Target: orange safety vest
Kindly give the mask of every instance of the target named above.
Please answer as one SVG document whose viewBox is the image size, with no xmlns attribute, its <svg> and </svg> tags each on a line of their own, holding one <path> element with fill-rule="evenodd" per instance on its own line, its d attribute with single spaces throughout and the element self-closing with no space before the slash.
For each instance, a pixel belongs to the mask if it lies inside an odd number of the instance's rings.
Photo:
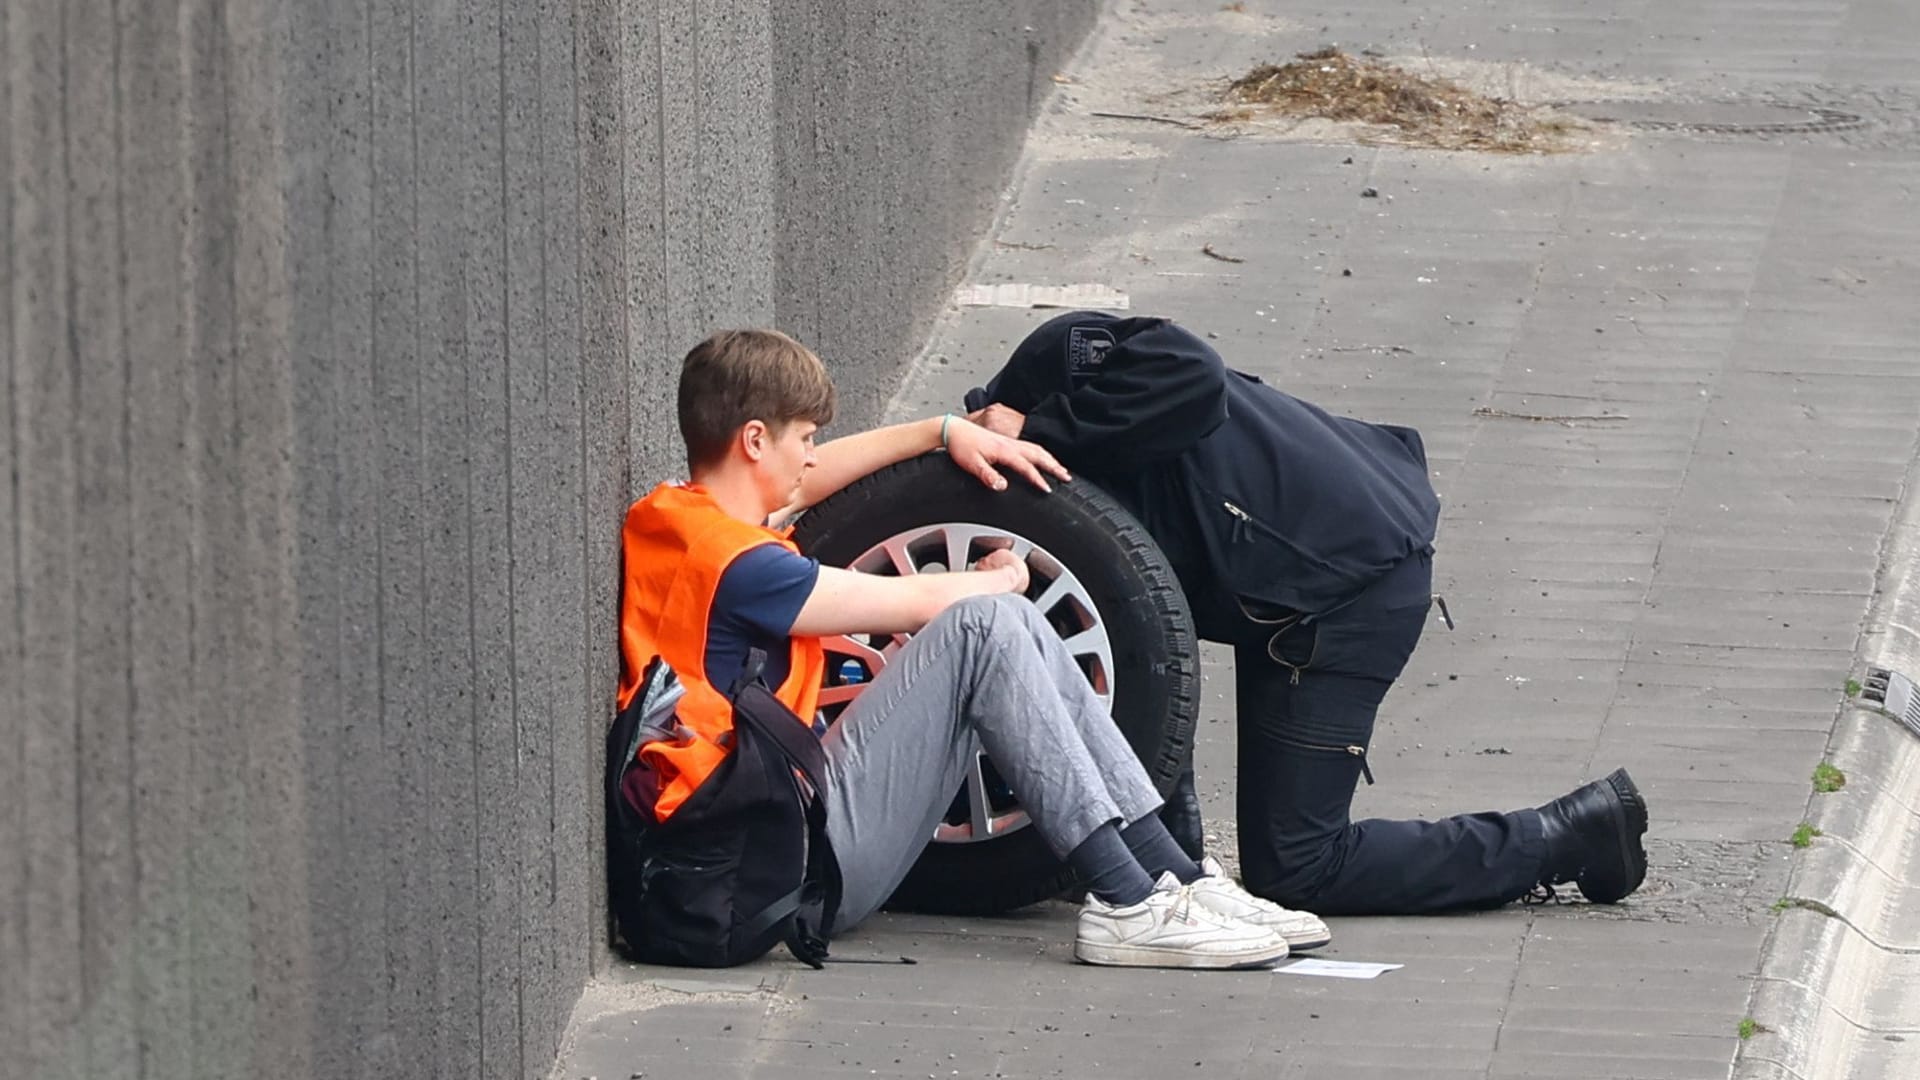
<svg viewBox="0 0 1920 1080">
<path fill-rule="evenodd" d="M 727 514 L 701 486 L 662 484 L 630 507 L 622 532 L 624 572 L 621 623 L 623 669 L 618 705 L 624 709 L 637 692 L 643 675 L 655 657 L 663 658 L 686 689 L 675 710 L 684 733 L 678 738 L 644 742 L 636 754 L 656 774 L 659 792 L 652 809 L 657 821 L 665 821 L 725 759 L 731 745 L 732 705 L 723 690 L 707 682 L 706 653 L 711 608 L 724 571 L 740 554 L 771 541 L 798 553 L 786 533 L 745 523 Z M 824 667 L 824 654 L 818 638 L 792 637 L 788 676 L 774 695 L 806 723 L 816 712 Z"/>
</svg>

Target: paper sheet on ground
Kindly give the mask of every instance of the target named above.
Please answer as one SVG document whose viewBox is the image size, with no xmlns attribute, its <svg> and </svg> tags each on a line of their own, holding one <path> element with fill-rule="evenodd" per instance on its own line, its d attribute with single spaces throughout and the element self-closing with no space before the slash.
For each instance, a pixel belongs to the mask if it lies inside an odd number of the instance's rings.
<svg viewBox="0 0 1920 1080">
<path fill-rule="evenodd" d="M 1024 308 L 1064 308 L 1128 310 L 1130 306 L 1128 294 L 1109 286 L 1091 283 L 1053 286 L 1024 283 L 968 284 L 955 293 L 955 303 L 960 306 L 990 306 Z"/>
<path fill-rule="evenodd" d="M 1384 972 L 1399 969 L 1405 965 L 1393 963 L 1351 962 L 1305 958 L 1300 958 L 1282 962 L 1273 969 L 1277 973 L 1352 979 L 1374 979 Z"/>
</svg>

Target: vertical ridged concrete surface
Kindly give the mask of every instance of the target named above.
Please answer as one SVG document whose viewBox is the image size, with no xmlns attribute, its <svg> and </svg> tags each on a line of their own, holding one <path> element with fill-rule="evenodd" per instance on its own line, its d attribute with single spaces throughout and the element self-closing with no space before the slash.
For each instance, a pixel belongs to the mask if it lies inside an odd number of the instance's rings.
<svg viewBox="0 0 1920 1080">
<path fill-rule="evenodd" d="M 671 401 L 678 356 L 716 325 L 781 322 L 822 348 L 847 388 L 847 425 L 873 420 L 992 210 L 1045 77 L 1091 22 L 1094 1 L 847 6 L 762 0 L 575 0 L 534 5 L 470 0 L 9 0 L 0 14 L 0 219 L 8 240 L 0 267 L 0 480 L 0 847 L 0 1078 L 520 1076 L 543 1075 L 576 992 L 603 952 L 597 769 L 616 676 L 617 523 L 628 500 L 680 467 Z"/>
</svg>

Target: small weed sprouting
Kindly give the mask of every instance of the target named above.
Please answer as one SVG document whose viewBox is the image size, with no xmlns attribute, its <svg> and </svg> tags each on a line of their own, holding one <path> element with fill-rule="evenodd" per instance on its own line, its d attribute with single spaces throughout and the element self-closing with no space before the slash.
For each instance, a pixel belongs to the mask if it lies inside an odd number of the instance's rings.
<svg viewBox="0 0 1920 1080">
<path fill-rule="evenodd" d="M 1792 898 L 1783 896 L 1775 901 L 1771 906 L 1771 911 L 1776 914 L 1782 913 L 1794 906 Z"/>
<path fill-rule="evenodd" d="M 1862 685 L 1858 679 L 1852 678 L 1848 678 L 1844 685 L 1845 696 L 1850 699 L 1857 697 L 1861 691 Z"/>
<path fill-rule="evenodd" d="M 1843 771 L 1828 762 L 1820 762 L 1813 771 L 1812 780 L 1815 792 L 1824 794 L 1836 792 L 1846 785 L 1846 777 Z"/>
<path fill-rule="evenodd" d="M 1767 1030 L 1751 1017 L 1745 1017 L 1740 1020 L 1737 1028 L 1738 1036 L 1742 1041 L 1748 1040 L 1757 1033 Z"/>
<path fill-rule="evenodd" d="M 1810 823 L 1802 822 L 1794 831 L 1789 841 L 1795 848 L 1806 848 L 1810 846 L 1813 839 L 1822 835 L 1822 831 Z"/>
</svg>

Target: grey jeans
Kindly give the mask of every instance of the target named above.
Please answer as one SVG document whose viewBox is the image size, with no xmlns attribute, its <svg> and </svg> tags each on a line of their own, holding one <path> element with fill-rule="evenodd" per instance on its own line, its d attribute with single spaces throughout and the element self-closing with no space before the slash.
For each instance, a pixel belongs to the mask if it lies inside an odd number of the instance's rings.
<svg viewBox="0 0 1920 1080">
<path fill-rule="evenodd" d="M 843 889 L 835 929 L 849 929 L 877 910 L 910 870 L 968 773 L 976 750 L 984 747 L 1053 851 L 1064 857 L 1104 823 L 1132 823 L 1160 808 L 1161 800 L 1144 769 L 1054 632 L 1032 604 L 1019 596 L 976 597 L 953 605 L 916 635 L 822 738 L 827 764 L 828 832 L 841 870 Z"/>
</svg>

